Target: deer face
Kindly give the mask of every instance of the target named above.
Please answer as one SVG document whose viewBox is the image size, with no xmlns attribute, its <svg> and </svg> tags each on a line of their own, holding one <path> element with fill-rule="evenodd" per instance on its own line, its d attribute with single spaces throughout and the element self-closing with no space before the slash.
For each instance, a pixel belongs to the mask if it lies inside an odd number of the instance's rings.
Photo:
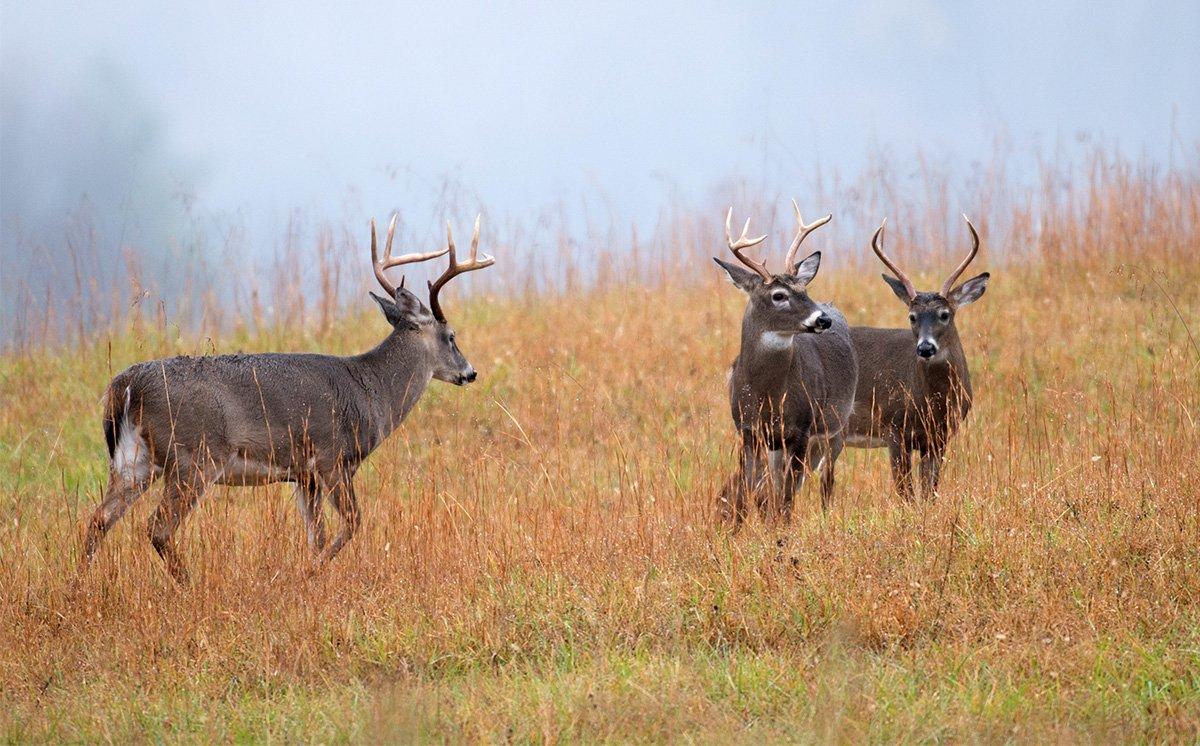
<svg viewBox="0 0 1200 746">
<path fill-rule="evenodd" d="M 725 270 L 731 282 L 749 295 L 748 320 L 762 334 L 789 336 L 799 333 L 820 333 L 832 326 L 832 319 L 805 291 L 820 267 L 820 252 L 815 252 L 792 268 L 792 274 L 774 275 L 769 283 L 756 273 L 717 259 L 717 263 Z"/>
<path fill-rule="evenodd" d="M 916 341 L 916 354 L 926 360 L 938 359 L 945 348 L 941 339 L 953 328 L 957 309 L 981 297 L 986 288 L 990 273 L 984 273 L 965 282 L 949 292 L 948 297 L 932 292 L 919 292 L 910 299 L 907 290 L 901 281 L 887 275 L 883 276 L 896 295 L 908 305 L 908 320 Z"/>
<path fill-rule="evenodd" d="M 897 297 L 909 308 L 909 322 L 917 342 L 916 351 L 919 357 L 929 360 L 944 354 L 945 346 L 941 341 L 952 330 L 957 309 L 978 299 L 984 293 L 990 275 L 986 272 L 974 277 L 951 289 L 953 284 L 977 255 L 980 245 L 979 235 L 970 220 L 964 215 L 972 240 L 972 245 L 966 257 L 943 284 L 939 292 L 918 292 L 910 279 L 888 256 L 883 249 L 882 241 L 886 223 L 886 217 L 874 234 L 871 244 L 873 250 L 884 265 L 894 273 L 895 277 L 884 274 L 883 278 Z"/>
<path fill-rule="evenodd" d="M 432 350 L 434 359 L 433 378 L 461 386 L 473 382 L 477 376 L 476 371 L 457 347 L 455 333 L 448 324 L 434 321 L 427 329 L 422 329 Z"/>
<path fill-rule="evenodd" d="M 432 378 L 461 386 L 476 380 L 476 372 L 457 346 L 454 332 L 447 323 L 435 319 L 433 314 L 416 295 L 402 287 L 395 290 L 394 300 L 390 301 L 374 293 L 370 294 L 380 306 L 387 320 L 396 330 L 419 334 L 432 361 Z"/>
</svg>

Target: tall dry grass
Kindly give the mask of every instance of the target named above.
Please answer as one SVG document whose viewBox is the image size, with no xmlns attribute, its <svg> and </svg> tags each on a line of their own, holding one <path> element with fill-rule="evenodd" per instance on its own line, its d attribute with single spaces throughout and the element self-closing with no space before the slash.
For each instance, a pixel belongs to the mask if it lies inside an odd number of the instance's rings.
<svg viewBox="0 0 1200 746">
<path fill-rule="evenodd" d="M 987 295 L 958 317 L 978 394 L 968 424 L 952 445 L 939 501 L 905 505 L 893 498 L 883 452 L 846 451 L 833 509 L 822 515 L 812 484 L 804 489 L 791 528 L 726 535 L 714 525 L 713 497 L 734 463 L 723 373 L 736 348 L 743 298 L 707 266 L 720 243 L 720 210 L 672 213 L 647 239 L 616 238 L 601 263 L 592 248 L 561 239 L 557 264 L 492 235 L 520 269 L 446 306 L 481 380 L 465 390 L 434 384 L 404 426 L 373 455 L 358 476 L 365 528 L 330 568 L 310 578 L 302 527 L 286 488 L 214 491 L 181 532 L 194 585 L 175 589 L 144 536 L 157 493 L 149 492 L 109 536 L 97 566 L 74 588 L 78 527 L 102 491 L 105 469 L 97 400 L 108 377 L 135 360 L 171 354 L 270 349 L 356 353 L 383 338 L 385 326 L 363 302 L 348 315 L 340 311 L 367 265 L 361 243 L 326 237 L 298 260 L 318 269 L 323 293 L 275 315 L 247 300 L 236 315 L 215 307 L 192 329 L 136 306 L 105 332 L 47 333 L 4 357 L 0 427 L 0 731 L 9 740 L 482 738 L 488 740 L 790 740 L 928 738 L 1195 738 L 1200 727 L 1200 488 L 1200 249 L 1200 185 L 1195 168 L 1161 172 L 1098 152 L 1075 179 L 1048 176 L 1031 191 L 980 185 L 953 198 L 935 174 L 907 202 L 886 172 L 873 175 L 872 190 L 826 187 L 840 218 L 865 225 L 886 201 L 903 217 L 895 252 L 928 286 L 966 239 L 946 214 L 965 204 L 980 218 L 985 248 L 976 266 L 994 272 Z M 904 312 L 861 253 L 866 236 L 834 233 L 812 294 L 836 302 L 854 324 L 900 325 Z M 738 212 L 770 217 L 779 200 L 742 196 Z"/>
</svg>

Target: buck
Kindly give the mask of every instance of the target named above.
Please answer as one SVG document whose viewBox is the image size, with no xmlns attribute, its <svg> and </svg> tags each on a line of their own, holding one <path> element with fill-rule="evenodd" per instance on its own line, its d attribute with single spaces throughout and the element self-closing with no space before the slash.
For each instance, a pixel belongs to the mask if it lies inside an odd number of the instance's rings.
<svg viewBox="0 0 1200 746">
<path fill-rule="evenodd" d="M 935 495 L 947 444 L 971 408 L 972 392 L 968 363 L 955 324 L 957 310 L 984 295 L 990 275 L 986 272 L 953 286 L 978 253 L 980 240 L 974 227 L 964 214 L 972 239 L 970 251 L 937 292 L 918 292 L 912 282 L 885 253 L 882 246 L 886 218 L 872 237 L 872 250 L 895 277 L 884 274 L 883 278 L 908 309 L 909 329 L 853 327 L 850 332 L 862 367 L 847 435 L 847 446 L 889 449 L 894 490 L 907 501 L 914 498 L 911 455 L 914 450 L 920 454 L 921 493 L 928 499 Z"/>
<path fill-rule="evenodd" d="M 386 296 L 371 293 L 393 330 L 376 348 L 354 357 L 273 353 L 171 358 L 136 364 L 116 376 L 106 389 L 103 423 L 109 458 L 109 482 L 104 496 L 86 528 L 80 569 L 88 567 L 106 533 L 158 477 L 164 481 L 164 494 L 149 522 L 149 539 L 174 580 L 184 584 L 188 576 L 172 537 L 210 485 L 254 486 L 282 482 L 295 483 L 295 500 L 306 526 L 308 542 L 319 568 L 334 558 L 360 526 L 360 512 L 352 480 L 360 464 L 401 424 L 433 378 L 461 386 L 476 380 L 476 372 L 459 349 L 439 301 L 439 293 L 453 277 L 494 264 L 492 256 L 478 257 L 479 219 L 475 222 L 469 260 L 460 264 L 448 225 L 446 247 L 436 251 L 391 256 L 397 218 L 392 217 L 382 258 L 378 255 L 375 224 L 371 222 L 371 254 L 375 275 Z M 428 308 L 411 290 L 390 283 L 385 270 L 448 255 L 450 265 L 429 287 Z M 328 498 L 341 518 L 341 531 L 326 545 L 322 501 Z"/>
<path fill-rule="evenodd" d="M 842 449 L 841 434 L 853 405 L 858 366 L 846 319 L 833 306 L 812 301 L 806 290 L 820 268 L 821 256 L 819 250 L 796 262 L 801 244 L 812 231 L 830 221 L 831 215 L 806 225 L 793 200 L 798 229 L 785 258 L 785 273 L 771 274 L 764 263 L 749 258 L 744 252 L 767 237 L 747 238 L 749 219 L 736 242 L 731 235 L 732 207 L 726 217 L 726 238 L 729 249 L 746 268 L 714 258 L 727 274 L 730 281 L 749 296 L 742 323 L 740 351 L 729 372 L 730 411 L 740 439 L 739 467 L 721 492 L 719 510 L 723 519 L 738 528 L 746 517 L 748 500 L 752 495 L 763 519 L 789 521 L 794 494 L 818 456 L 825 461 L 821 505 L 827 509 L 833 489 L 833 465 Z"/>
</svg>

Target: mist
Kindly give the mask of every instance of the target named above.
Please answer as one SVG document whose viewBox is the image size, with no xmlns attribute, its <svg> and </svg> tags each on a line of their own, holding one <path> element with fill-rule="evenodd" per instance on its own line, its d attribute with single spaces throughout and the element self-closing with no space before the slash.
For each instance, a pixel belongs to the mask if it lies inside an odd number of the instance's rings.
<svg viewBox="0 0 1200 746">
<path fill-rule="evenodd" d="M 5 329 L 11 330 L 15 299 L 53 297 L 128 284 L 124 257 L 137 256 L 143 279 L 169 304 L 170 289 L 199 282 L 231 247 L 238 258 L 268 257 L 331 228 L 363 239 L 368 219 L 399 211 L 413 242 L 439 242 L 445 220 L 486 212 L 488 225 L 524 226 L 526 236 L 551 223 L 574 239 L 606 240 L 610 227 L 652 226 L 670 209 L 711 210 L 740 183 L 764 195 L 808 197 L 819 192 L 813 176 L 851 181 L 864 177 L 881 157 L 919 181 L 920 163 L 932 161 L 968 181 L 982 162 L 999 160 L 1012 180 L 1036 179 L 1040 160 L 1086 140 L 1168 167 L 1182 154 L 1193 158 L 1200 133 L 1200 7 L 1191 2 L 1006 4 L 873 0 L 843 6 L 667 2 L 649 7 L 449 3 L 430 6 L 366 2 L 327 7 L 268 2 L 251 9 L 230 1 L 178 7 L 138 0 L 117 5 L 6 2 L 0 32 L 0 235 Z M 858 236 L 867 226 L 840 224 L 836 230 Z M 87 267 L 67 269 L 73 251 Z M 973 206 L 947 204 L 948 216 Z"/>
</svg>

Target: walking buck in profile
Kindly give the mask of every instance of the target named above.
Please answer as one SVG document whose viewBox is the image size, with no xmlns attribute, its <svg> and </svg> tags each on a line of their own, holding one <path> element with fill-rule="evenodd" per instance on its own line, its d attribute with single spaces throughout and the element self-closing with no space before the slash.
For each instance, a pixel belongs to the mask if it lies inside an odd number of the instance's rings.
<svg viewBox="0 0 1200 746">
<path fill-rule="evenodd" d="M 820 251 L 796 261 L 801 244 L 811 232 L 831 220 L 831 215 L 807 225 L 793 201 L 798 230 L 785 259 L 785 273 L 773 274 L 743 253 L 767 237 L 747 238 L 749 219 L 736 242 L 731 233 L 732 207 L 726 217 L 726 236 L 729 249 L 748 269 L 714 258 L 735 285 L 749 296 L 743 319 L 740 351 L 729 372 L 730 411 L 740 438 L 740 465 L 721 493 L 719 507 L 722 517 L 737 528 L 746 518 L 748 500 L 753 497 L 763 518 L 788 522 L 794 494 L 818 455 L 826 463 L 822 486 L 822 506 L 827 509 L 833 489 L 833 465 L 842 449 L 841 434 L 853 405 L 858 367 L 846 320 L 833 305 L 815 303 L 806 290 L 821 265 Z"/>
<path fill-rule="evenodd" d="M 883 278 L 908 309 L 909 329 L 851 328 L 851 335 L 862 367 L 846 444 L 855 447 L 888 447 L 895 490 L 905 499 L 913 499 L 911 452 L 920 453 L 920 477 L 924 498 L 934 497 L 947 444 L 970 409 L 972 392 L 968 365 L 955 324 L 957 310 L 984 295 L 990 275 L 987 271 L 954 287 L 954 283 L 978 254 L 980 239 L 970 220 L 965 218 L 973 241 L 969 253 L 937 292 L 918 292 L 909 278 L 889 258 L 881 246 L 886 219 L 871 239 L 874 253 L 896 277 L 883 274 Z"/>
<path fill-rule="evenodd" d="M 378 255 L 375 224 L 371 223 L 371 251 L 375 274 L 387 296 L 372 295 L 393 330 L 375 349 L 346 358 L 317 354 L 243 354 L 206 357 L 179 357 L 139 363 L 118 374 L 107 387 L 103 423 L 110 463 L 109 485 L 86 529 L 80 568 L 88 566 L 105 534 L 157 477 L 164 479 L 164 494 L 149 522 L 149 539 L 173 578 L 182 584 L 188 577 L 172 538 L 184 519 L 211 485 L 249 486 L 291 481 L 318 567 L 332 560 L 359 527 L 360 513 L 352 481 L 358 467 L 404 419 L 433 378 L 462 386 L 475 380 L 476 372 L 460 351 L 439 302 L 439 292 L 454 276 L 493 265 L 493 257 L 478 258 L 479 218 L 475 223 L 469 261 L 458 263 L 451 233 L 443 250 L 391 256 L 396 219 L 392 218 L 382 259 Z M 449 267 L 429 288 L 429 307 L 402 284 L 393 287 L 385 270 L 449 254 Z M 342 529 L 327 546 L 321 504 L 327 497 L 341 516 Z"/>
</svg>

